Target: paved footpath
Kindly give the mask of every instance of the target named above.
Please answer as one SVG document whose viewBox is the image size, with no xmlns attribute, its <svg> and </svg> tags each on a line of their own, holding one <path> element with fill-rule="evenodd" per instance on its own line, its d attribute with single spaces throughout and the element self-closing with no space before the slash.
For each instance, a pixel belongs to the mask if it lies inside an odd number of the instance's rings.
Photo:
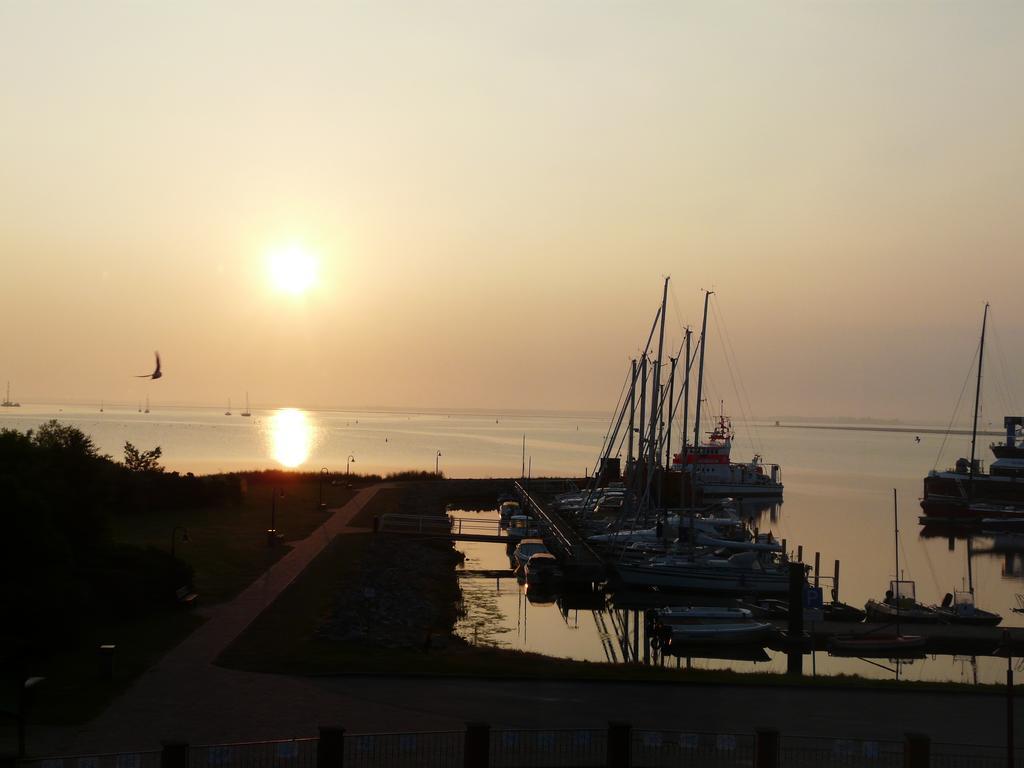
<svg viewBox="0 0 1024 768">
<path fill-rule="evenodd" d="M 629 720 L 638 728 L 752 733 L 757 727 L 776 727 L 789 734 L 898 739 L 907 731 L 929 734 L 935 740 L 1001 745 L 1005 734 L 1005 698 L 992 694 L 792 688 L 777 686 L 711 686 L 687 684 L 641 684 L 535 681 L 425 679 L 393 677 L 296 677 L 236 671 L 214 666 L 213 661 L 287 587 L 336 535 L 358 530 L 347 525 L 383 485 L 362 490 L 234 600 L 212 610 L 211 618 L 143 675 L 96 720 L 75 728 L 30 729 L 31 754 L 81 754 L 158 749 L 162 741 L 180 739 L 196 745 L 315 736 L 318 724 L 342 725 L 356 733 L 462 729 L 467 721 L 488 720 L 494 727 L 549 728 L 603 728 L 608 720 Z M 1016 704 L 1018 739 L 1024 731 L 1024 700 Z M 430 670 L 431 655 L 423 654 L 423 669 Z"/>
</svg>

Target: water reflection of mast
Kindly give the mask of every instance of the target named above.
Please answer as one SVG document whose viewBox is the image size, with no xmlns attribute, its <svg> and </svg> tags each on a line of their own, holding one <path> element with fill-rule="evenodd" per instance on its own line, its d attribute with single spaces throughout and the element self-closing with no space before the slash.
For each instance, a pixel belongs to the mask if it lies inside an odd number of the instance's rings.
<svg viewBox="0 0 1024 768">
<path fill-rule="evenodd" d="M 600 610 L 594 610 L 592 612 L 597 630 L 602 643 L 607 660 L 611 663 L 618 663 L 619 661 L 615 645 L 612 641 L 604 615 L 604 611 Z"/>
</svg>

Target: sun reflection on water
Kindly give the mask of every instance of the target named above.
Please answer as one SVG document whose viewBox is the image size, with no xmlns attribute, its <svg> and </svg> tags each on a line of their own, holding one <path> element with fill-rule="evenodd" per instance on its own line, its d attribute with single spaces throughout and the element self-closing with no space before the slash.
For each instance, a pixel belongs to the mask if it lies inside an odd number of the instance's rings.
<svg viewBox="0 0 1024 768">
<path fill-rule="evenodd" d="M 296 468 L 308 460 L 315 441 L 315 428 L 305 411 L 292 408 L 285 408 L 277 410 L 270 419 L 268 435 L 271 456 L 284 467 Z"/>
</svg>

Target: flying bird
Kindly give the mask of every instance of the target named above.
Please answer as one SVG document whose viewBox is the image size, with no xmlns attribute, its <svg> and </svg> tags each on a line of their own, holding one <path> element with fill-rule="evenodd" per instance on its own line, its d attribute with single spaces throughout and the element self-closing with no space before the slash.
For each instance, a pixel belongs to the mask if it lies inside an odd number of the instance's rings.
<svg viewBox="0 0 1024 768">
<path fill-rule="evenodd" d="M 156 364 L 155 370 L 150 374 L 138 375 L 134 377 L 140 378 L 148 378 L 155 380 L 162 377 L 161 366 L 161 362 L 159 352 L 154 352 Z"/>
</svg>

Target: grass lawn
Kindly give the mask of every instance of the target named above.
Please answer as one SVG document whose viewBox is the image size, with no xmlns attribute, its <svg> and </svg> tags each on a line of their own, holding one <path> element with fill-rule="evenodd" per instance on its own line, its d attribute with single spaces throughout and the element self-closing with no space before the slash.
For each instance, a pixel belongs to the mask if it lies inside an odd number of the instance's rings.
<svg viewBox="0 0 1024 768">
<path fill-rule="evenodd" d="M 288 551 L 288 546 L 267 547 L 266 529 L 270 527 L 271 493 L 282 488 L 285 496 L 277 498 L 276 526 L 287 542 L 305 538 L 329 517 L 330 509 L 344 505 L 356 491 L 324 483 L 323 497 L 329 511 L 319 510 L 319 477 L 300 475 L 259 476 L 250 482 L 241 505 L 115 517 L 111 522 L 114 538 L 118 542 L 169 549 L 174 528 L 181 525 L 188 530 L 189 542 L 182 542 L 179 530 L 174 552 L 194 569 L 194 587 L 203 606 L 224 601 L 236 595 Z M 111 699 L 204 621 L 196 611 L 166 604 L 136 618 L 109 618 L 97 615 L 91 626 L 85 628 L 75 646 L 51 658 L 38 673 L 48 678 L 35 692 L 32 717 L 35 722 L 61 724 L 83 722 L 98 714 Z M 113 681 L 100 679 L 97 647 L 101 644 L 117 645 Z"/>
<path fill-rule="evenodd" d="M 183 543 L 181 530 L 177 532 L 176 555 L 194 568 L 194 587 L 203 603 L 221 602 L 236 595 L 288 551 L 287 546 L 267 547 L 266 530 L 271 527 L 271 508 L 275 490 L 283 491 L 284 495 L 276 498 L 275 526 L 287 542 L 304 539 L 328 518 L 330 513 L 319 509 L 319 478 L 300 475 L 290 477 L 249 480 L 243 502 L 237 506 L 166 512 L 134 516 L 120 516 L 112 520 L 114 539 L 121 542 L 170 549 L 173 528 L 180 525 L 188 530 L 189 541 Z M 323 483 L 323 498 L 329 509 L 343 506 L 354 494 L 353 490 Z"/>
</svg>

